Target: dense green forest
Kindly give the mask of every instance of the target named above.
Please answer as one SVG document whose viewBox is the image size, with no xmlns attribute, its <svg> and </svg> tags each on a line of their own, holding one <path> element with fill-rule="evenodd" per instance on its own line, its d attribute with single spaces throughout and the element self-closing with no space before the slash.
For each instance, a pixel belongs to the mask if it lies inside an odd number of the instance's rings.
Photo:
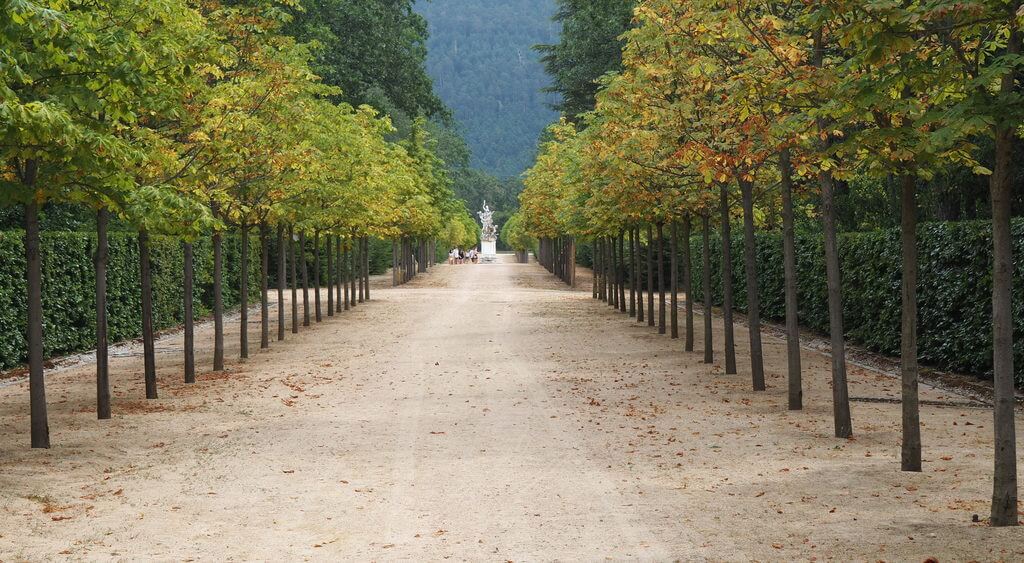
<svg viewBox="0 0 1024 563">
<path fill-rule="evenodd" d="M 552 18 L 556 11 L 554 0 L 512 0 L 505 2 L 482 0 L 434 0 L 417 2 L 416 9 L 429 23 L 427 68 L 439 96 L 451 109 L 472 152 L 472 165 L 501 178 L 516 177 L 527 167 L 533 158 L 536 140 L 547 125 L 558 118 L 552 107 L 558 100 L 557 96 L 542 92 L 550 83 L 539 60 L 539 54 L 531 48 L 537 44 L 549 44 L 557 39 L 560 27 Z"/>
</svg>

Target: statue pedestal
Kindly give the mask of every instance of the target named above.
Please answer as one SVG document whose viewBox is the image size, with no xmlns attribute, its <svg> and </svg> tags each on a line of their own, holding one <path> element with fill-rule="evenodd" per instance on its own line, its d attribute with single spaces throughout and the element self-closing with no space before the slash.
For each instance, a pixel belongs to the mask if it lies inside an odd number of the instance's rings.
<svg viewBox="0 0 1024 563">
<path fill-rule="evenodd" d="M 496 241 L 492 240 L 485 240 L 481 242 L 481 261 L 486 262 L 493 262 L 497 260 Z"/>
</svg>

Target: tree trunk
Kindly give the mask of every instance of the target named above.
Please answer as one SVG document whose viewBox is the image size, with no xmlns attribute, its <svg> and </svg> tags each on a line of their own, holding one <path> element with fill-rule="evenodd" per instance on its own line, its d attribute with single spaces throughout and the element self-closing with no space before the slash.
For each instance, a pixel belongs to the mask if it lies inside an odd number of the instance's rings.
<svg viewBox="0 0 1024 563">
<path fill-rule="evenodd" d="M 636 243 L 634 231 L 631 227 L 628 231 L 629 256 L 628 267 L 630 292 L 629 313 L 630 317 L 636 318 L 637 306 L 637 298 L 636 291 L 637 287 L 636 280 Z"/>
<path fill-rule="evenodd" d="M 658 245 L 657 266 L 658 271 L 657 273 L 659 297 L 659 306 L 658 311 L 659 315 L 658 324 L 658 330 L 659 334 L 666 334 L 667 330 L 666 323 L 666 285 L 664 279 L 665 262 L 664 257 L 664 227 L 662 223 L 658 223 L 657 228 Z"/>
<path fill-rule="evenodd" d="M 654 247 L 653 226 L 647 225 L 647 236 L 648 242 L 646 255 L 647 265 L 647 278 L 648 307 L 647 316 L 648 326 L 655 327 L 654 308 Z"/>
<path fill-rule="evenodd" d="M 95 277 L 96 337 L 97 418 L 101 420 L 111 419 L 111 410 L 109 380 L 109 340 L 107 306 L 107 268 L 109 261 L 109 239 L 108 235 L 109 217 L 109 211 L 105 208 L 100 208 L 97 213 L 96 219 L 97 227 L 97 245 L 94 257 Z"/>
<path fill-rule="evenodd" d="M 637 291 L 637 310 L 636 321 L 642 324 L 645 320 L 645 314 L 643 278 L 643 273 L 641 269 L 642 261 L 642 245 L 640 228 L 635 226 L 634 233 L 636 254 L 634 258 L 635 276 Z"/>
<path fill-rule="evenodd" d="M 742 201 L 744 216 L 744 263 L 747 295 L 748 337 L 749 335 L 752 384 L 754 391 L 764 391 L 766 387 L 763 363 L 763 354 L 761 334 L 759 288 L 757 275 L 756 252 L 756 245 L 753 202 L 753 186 L 752 182 L 741 180 Z"/>
<path fill-rule="evenodd" d="M 289 226 L 288 236 L 290 271 L 291 309 L 292 323 L 291 330 L 293 334 L 297 334 L 299 330 L 298 297 L 298 265 L 297 267 L 298 256 L 293 226 Z"/>
<path fill-rule="evenodd" d="M 322 322 L 321 293 L 321 257 L 320 232 L 314 232 L 314 246 L 313 250 L 314 256 L 314 266 L 313 281 L 314 291 L 315 319 L 317 323 Z"/>
<path fill-rule="evenodd" d="M 335 305 L 336 312 L 340 313 L 342 310 L 343 277 L 342 246 L 342 238 L 340 235 L 335 238 L 335 268 L 336 272 Z"/>
<path fill-rule="evenodd" d="M 614 237 L 608 237 L 606 240 L 608 245 L 609 261 L 609 267 L 610 297 L 609 304 L 614 310 L 618 310 L 618 290 L 619 280 L 618 275 L 619 259 Z"/>
<path fill-rule="evenodd" d="M 365 255 L 365 251 L 362 238 L 356 240 L 356 244 L 359 250 L 357 268 L 358 278 L 358 301 L 361 303 L 365 302 L 365 292 L 366 294 L 364 269 Z M 410 276 L 415 275 L 415 260 L 412 253 L 412 248 L 410 242 L 409 249 Z"/>
<path fill-rule="evenodd" d="M 1014 271 L 1011 225 L 1015 128 L 1008 118 L 996 124 L 994 133 L 995 149 L 995 166 L 990 181 L 993 239 L 993 288 L 992 301 L 993 323 L 994 457 L 993 492 L 990 523 L 994 526 L 1014 526 L 1018 523 L 1014 385 L 1012 276 Z M 1020 34 L 1015 25 L 1011 29 L 1007 50 L 1011 56 L 1020 53 Z M 1015 93 L 1015 74 L 1007 72 L 1002 79 L 1001 93 L 1007 97 Z M 1019 6 L 1019 2 L 1014 2 L 1013 7 Z"/>
<path fill-rule="evenodd" d="M 607 302 L 608 298 L 608 285 L 607 270 L 606 247 L 606 241 L 604 237 L 600 237 L 598 244 L 599 268 L 598 267 L 599 283 L 599 297 L 602 302 Z"/>
<path fill-rule="evenodd" d="M 158 399 L 157 389 L 155 355 L 155 341 L 153 311 L 152 276 L 149 243 L 149 236 L 146 230 L 142 228 L 138 235 L 138 243 L 140 258 L 141 295 L 142 315 L 142 324 L 144 355 L 144 375 L 146 395 L 147 399 Z"/>
<path fill-rule="evenodd" d="M 831 343 L 834 428 L 836 437 L 845 438 L 852 436 L 852 422 L 850 412 L 845 357 L 845 346 L 841 292 L 841 278 L 837 234 L 837 216 L 835 206 L 835 183 L 831 172 L 823 170 L 819 174 L 819 182 L 821 193 L 821 210 L 824 240 L 824 251 L 826 266 L 830 333 Z M 823 66 L 825 49 L 823 29 L 819 28 L 814 32 L 813 43 L 813 64 L 818 67 Z M 816 127 L 825 137 L 821 148 L 828 149 L 831 143 L 828 133 L 830 126 L 824 118 L 818 118 Z"/>
<path fill-rule="evenodd" d="M 917 261 L 916 238 L 917 219 L 916 198 L 916 178 L 908 174 L 901 177 L 901 235 L 902 257 L 902 326 L 901 335 L 902 431 L 901 467 L 903 471 L 920 472 L 922 468 L 922 446 L 921 441 L 918 384 L 917 305 Z"/>
<path fill-rule="evenodd" d="M 419 242 L 420 259 L 419 266 L 419 273 L 427 273 L 429 266 L 429 259 L 427 249 L 427 241 L 422 239 Z"/>
<path fill-rule="evenodd" d="M 591 243 L 592 263 L 592 298 L 596 300 L 599 296 L 598 287 L 598 281 L 599 277 L 597 264 L 598 264 L 597 250 L 598 246 L 596 240 Z"/>
<path fill-rule="evenodd" d="M 685 324 L 685 351 L 690 352 L 694 351 L 694 304 L 692 292 L 692 255 L 690 242 L 692 235 L 692 221 L 691 217 L 688 213 L 684 218 L 683 227 L 683 289 L 685 296 L 686 319 Z"/>
<path fill-rule="evenodd" d="M 306 240 L 304 232 L 300 232 L 298 244 L 299 259 L 301 262 L 301 278 L 303 298 L 303 327 L 309 327 L 311 323 L 310 305 L 309 298 L 309 284 L 308 265 L 306 255 Z"/>
<path fill-rule="evenodd" d="M 399 246 L 398 241 L 392 239 L 392 286 L 396 287 L 400 285 L 399 276 L 399 261 L 398 257 L 399 253 Z M 347 287 L 346 292 L 347 294 Z"/>
<path fill-rule="evenodd" d="M 334 317 L 334 273 L 333 250 L 333 235 L 327 235 L 325 244 L 327 267 L 326 287 L 327 291 L 327 317 Z"/>
<path fill-rule="evenodd" d="M 713 330 L 712 321 L 713 303 L 711 285 L 710 228 L 710 215 L 705 212 L 702 216 L 702 256 L 703 260 L 702 277 L 703 300 L 704 348 L 704 363 L 709 364 L 714 362 L 713 343 Z"/>
<path fill-rule="evenodd" d="M 678 230 L 676 222 L 673 221 L 670 226 L 670 257 L 669 261 L 670 265 L 670 335 L 672 339 L 679 339 L 678 313 L 678 266 L 677 262 L 678 246 Z"/>
<path fill-rule="evenodd" d="M 783 222 L 784 280 L 786 319 L 788 378 L 788 405 L 790 410 L 799 410 L 803 408 L 802 375 L 800 347 L 799 317 L 797 283 L 794 216 L 792 189 L 792 172 L 789 149 L 785 149 L 780 153 L 779 162 L 782 184 Z"/>
<path fill-rule="evenodd" d="M 261 259 L 261 341 L 260 349 L 268 349 L 270 341 L 269 293 L 269 228 L 264 222 L 260 227 Z"/>
<path fill-rule="evenodd" d="M 214 303 L 214 324 L 215 328 L 214 371 L 219 372 L 224 370 L 224 322 L 223 315 L 224 311 L 223 294 L 223 237 L 219 231 L 215 231 L 213 235 L 214 265 L 213 281 Z"/>
<path fill-rule="evenodd" d="M 44 377 L 43 321 L 42 308 L 42 265 L 39 217 L 39 204 L 34 200 L 25 205 L 25 237 L 27 296 L 27 335 L 29 358 L 30 416 L 32 448 L 50 448 L 50 443 Z M 32 185 L 35 178 L 30 178 L 27 184 Z M 32 176 L 36 167 L 32 163 Z"/>
<path fill-rule="evenodd" d="M 343 303 L 343 309 L 347 311 L 350 308 L 349 303 L 349 286 L 347 269 L 347 265 L 349 261 L 349 251 L 347 246 L 342 246 L 342 270 L 341 284 Z M 397 284 L 398 267 L 397 252 L 397 245 L 395 251 L 394 276 Z"/>
<path fill-rule="evenodd" d="M 721 274 L 723 290 L 723 304 L 722 308 L 724 328 L 725 354 L 725 374 L 737 374 L 734 332 L 734 324 L 733 311 L 734 303 L 732 275 L 731 240 L 731 227 L 727 185 L 723 184 L 720 187 L 722 250 Z"/>
<path fill-rule="evenodd" d="M 240 309 L 240 331 L 239 335 L 240 343 L 240 358 L 245 359 L 249 358 L 248 345 L 248 275 L 249 266 L 248 262 L 249 244 L 249 230 L 247 225 L 243 224 L 241 227 L 241 253 L 239 287 Z"/>
<path fill-rule="evenodd" d="M 364 236 L 363 241 L 364 254 L 363 252 L 363 269 L 365 281 L 365 300 L 368 301 L 371 299 L 370 292 L 370 265 L 369 238 Z"/>
<path fill-rule="evenodd" d="M 822 172 L 819 177 L 822 193 L 822 214 L 824 234 L 824 250 L 826 266 L 830 332 L 832 352 L 832 374 L 834 413 L 834 427 L 836 437 L 845 438 L 852 436 L 852 424 L 849 401 L 845 357 L 845 342 L 843 328 L 843 315 L 841 293 L 841 278 L 837 234 L 837 220 L 834 199 L 834 182 L 830 173 Z"/>
<path fill-rule="evenodd" d="M 277 337 L 278 341 L 284 341 L 286 333 L 286 323 L 284 293 L 284 289 L 286 284 L 287 258 L 287 251 L 285 245 L 285 228 L 283 224 L 277 226 L 277 250 L 278 254 L 277 269 L 277 291 L 278 313 L 278 333 Z"/>
<path fill-rule="evenodd" d="M 194 251 L 192 243 L 186 242 L 183 245 L 184 262 L 183 266 L 184 276 L 183 284 L 184 290 L 183 304 L 184 318 L 184 379 L 186 384 L 195 383 L 196 379 L 195 365 L 194 310 Z"/>
<path fill-rule="evenodd" d="M 625 297 L 625 292 L 626 276 L 628 269 L 626 265 L 626 255 L 624 251 L 624 245 L 625 239 L 623 231 L 620 231 L 617 238 L 618 252 L 618 262 L 617 275 L 619 292 L 618 297 L 619 311 L 625 313 L 627 312 L 627 305 Z"/>
<path fill-rule="evenodd" d="M 353 237 L 350 254 L 350 270 L 349 291 L 350 293 L 349 300 L 352 310 L 357 306 L 356 293 L 356 279 L 357 275 L 356 271 L 357 257 L 357 251 L 354 237 Z M 407 262 L 404 256 L 405 244 L 404 246 L 404 239 L 401 247 L 402 253 L 403 277 L 402 275 L 403 283 L 407 282 L 405 269 Z"/>
<path fill-rule="evenodd" d="M 572 288 L 576 287 L 577 276 L 576 267 L 576 241 L 575 237 L 570 237 L 568 243 L 567 255 L 568 281 L 568 285 Z"/>
</svg>

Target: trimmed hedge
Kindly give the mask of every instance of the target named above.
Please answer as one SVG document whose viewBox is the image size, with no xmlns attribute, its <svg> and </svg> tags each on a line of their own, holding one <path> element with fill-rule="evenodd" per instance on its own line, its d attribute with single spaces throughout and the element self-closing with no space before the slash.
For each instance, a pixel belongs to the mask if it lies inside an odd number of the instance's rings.
<svg viewBox="0 0 1024 563">
<path fill-rule="evenodd" d="M 44 352 L 49 357 L 95 348 L 94 266 L 92 257 L 96 246 L 96 234 L 73 232 L 50 232 L 42 235 L 43 276 Z M 18 231 L 0 232 L 0 369 L 22 364 L 27 360 L 26 337 L 26 290 L 23 233 Z M 114 232 L 109 234 L 110 258 L 108 269 L 108 311 L 110 338 L 113 343 L 141 336 L 141 292 L 137 238 L 135 233 Z M 153 265 L 154 323 L 158 331 L 179 325 L 183 319 L 183 252 L 180 240 L 154 235 L 151 239 L 151 258 Z M 197 316 L 209 314 L 213 305 L 212 282 L 213 259 L 212 242 L 204 238 L 194 245 L 196 279 L 195 308 Z M 240 257 L 240 240 L 236 237 L 225 237 L 224 307 L 233 307 L 239 303 Z M 250 240 L 250 301 L 259 300 L 259 240 Z"/>
<path fill-rule="evenodd" d="M 990 377 L 992 366 L 991 291 L 992 246 L 990 222 L 939 223 L 921 224 L 918 233 L 919 271 L 919 351 L 922 362 L 944 369 Z M 900 354 L 901 268 L 899 230 L 886 230 L 860 233 L 847 233 L 840 235 L 840 251 L 843 282 L 844 328 L 850 341 L 882 354 Z M 828 334 L 828 310 L 825 267 L 820 233 L 800 233 L 796 239 L 800 325 Z M 763 318 L 780 321 L 785 318 L 782 241 L 779 233 L 757 234 L 757 258 Z M 1018 332 L 1024 327 L 1024 220 L 1015 220 L 1012 227 L 1015 260 L 1013 296 L 1013 316 Z M 741 233 L 733 237 L 733 272 L 736 309 L 747 310 Z M 721 238 L 712 237 L 712 289 L 715 305 L 721 305 Z M 693 256 L 695 296 L 702 295 L 701 241 L 699 235 L 690 240 Z M 1015 371 L 1018 384 L 1024 384 L 1024 340 L 1015 337 Z"/>
<path fill-rule="evenodd" d="M 392 241 L 369 238 L 369 268 L 371 276 L 385 273 L 391 268 L 392 250 Z M 270 288 L 277 289 L 277 263 L 278 255 L 276 231 L 271 234 L 269 251 L 270 269 L 268 277 Z M 309 283 L 312 285 L 314 279 L 315 259 L 313 252 L 313 240 L 307 240 L 306 248 L 307 272 Z M 321 259 L 321 280 L 325 285 L 327 278 L 327 250 L 322 242 L 320 251 Z M 250 236 L 257 249 L 259 245 L 258 234 L 255 230 Z M 344 269 L 346 277 L 351 275 L 350 268 L 347 263 Z M 255 254 L 253 259 L 260 261 L 260 254 Z M 301 265 L 297 273 L 301 281 Z M 287 275 L 290 275 L 290 265 Z M 258 271 L 258 262 L 256 266 Z"/>
</svg>

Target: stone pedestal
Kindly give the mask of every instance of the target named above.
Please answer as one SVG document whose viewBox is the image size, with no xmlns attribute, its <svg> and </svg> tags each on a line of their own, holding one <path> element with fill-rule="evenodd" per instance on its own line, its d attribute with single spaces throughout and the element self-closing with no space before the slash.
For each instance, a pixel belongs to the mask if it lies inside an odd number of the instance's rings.
<svg viewBox="0 0 1024 563">
<path fill-rule="evenodd" d="M 496 241 L 492 240 L 485 240 L 481 242 L 481 262 L 493 262 L 497 260 Z"/>
</svg>

